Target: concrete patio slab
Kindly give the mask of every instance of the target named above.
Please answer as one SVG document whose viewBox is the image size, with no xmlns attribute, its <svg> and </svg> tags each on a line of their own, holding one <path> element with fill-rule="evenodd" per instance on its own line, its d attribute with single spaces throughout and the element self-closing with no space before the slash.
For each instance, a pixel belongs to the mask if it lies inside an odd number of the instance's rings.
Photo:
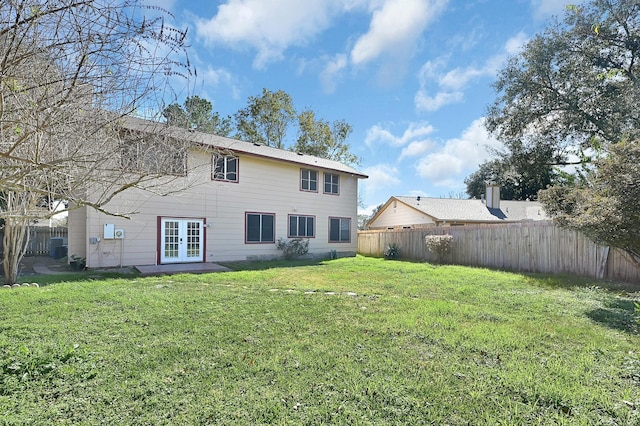
<svg viewBox="0 0 640 426">
<path fill-rule="evenodd" d="M 135 266 L 142 276 L 171 274 L 184 273 L 208 273 L 232 271 L 228 268 L 215 263 L 208 263 L 197 263 L 175 264 L 151 265 Z"/>
</svg>

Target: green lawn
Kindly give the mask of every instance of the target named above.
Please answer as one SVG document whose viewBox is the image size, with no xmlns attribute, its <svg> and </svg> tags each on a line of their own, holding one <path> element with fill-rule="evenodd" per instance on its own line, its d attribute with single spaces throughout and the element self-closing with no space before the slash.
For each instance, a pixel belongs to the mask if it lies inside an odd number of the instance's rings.
<svg viewBox="0 0 640 426">
<path fill-rule="evenodd" d="M 443 266 L 359 257 L 316 263 L 263 263 L 239 265 L 244 271 L 215 274 L 133 278 L 87 279 L 92 273 L 74 276 L 83 280 L 0 291 L 0 424 L 411 424 L 505 424 L 582 424 L 631 425 L 640 423 L 640 341 L 633 303 L 638 294 L 604 290 L 601 283 L 573 278 L 533 276 L 454 266 Z"/>
</svg>

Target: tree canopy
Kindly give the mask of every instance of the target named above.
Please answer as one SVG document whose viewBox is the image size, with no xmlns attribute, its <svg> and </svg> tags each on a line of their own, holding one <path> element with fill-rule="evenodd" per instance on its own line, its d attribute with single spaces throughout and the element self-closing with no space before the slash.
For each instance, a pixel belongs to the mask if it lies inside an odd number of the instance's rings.
<svg viewBox="0 0 640 426">
<path fill-rule="evenodd" d="M 624 136 L 635 137 L 640 130 L 640 111 L 637 107 L 640 90 L 638 79 L 640 68 L 640 3 L 634 0 L 594 0 L 581 6 L 567 6 L 564 22 L 556 21 L 526 44 L 523 51 L 508 62 L 494 85 L 498 95 L 488 112 L 487 128 L 509 147 L 513 143 L 528 145 L 544 144 L 554 149 L 556 164 L 586 160 L 593 149 L 620 141 Z"/>
<path fill-rule="evenodd" d="M 637 107 L 640 101 L 640 3 L 634 0 L 592 0 L 577 6 L 567 6 L 563 22 L 556 20 L 526 44 L 521 53 L 511 59 L 500 73 L 495 85 L 498 97 L 489 108 L 486 127 L 503 143 L 508 154 L 507 167 L 517 169 L 524 161 L 541 166 L 535 173 L 541 183 L 551 176 L 553 187 L 539 192 L 539 198 L 546 210 L 559 224 L 580 230 L 595 240 L 623 249 L 640 259 L 640 221 L 639 164 L 640 111 Z M 576 165 L 574 175 L 569 175 L 567 169 L 555 169 L 549 176 L 548 167 Z"/>
<path fill-rule="evenodd" d="M 2 196 L 0 215 L 4 220 L 4 260 L 5 282 L 13 281 L 28 238 L 27 225 L 53 213 L 40 207 L 53 200 L 67 200 L 71 206 L 89 206 L 110 213 L 104 206 L 117 194 L 132 187 L 148 188 L 161 173 L 159 168 L 153 171 L 123 167 L 122 153 L 132 151 L 128 148 L 134 135 L 121 133 L 121 118 L 138 110 L 158 108 L 152 102 L 168 85 L 169 76 L 191 74 L 184 45 L 185 33 L 165 23 L 166 13 L 155 7 L 145 7 L 137 0 L 76 0 L 4 0 L 0 5 L 0 192 Z M 136 155 L 152 159 L 161 166 L 163 155 L 170 164 L 175 161 L 174 151 L 163 149 L 171 142 L 159 135 L 157 144 L 147 144 L 149 156 L 137 149 Z"/>
<path fill-rule="evenodd" d="M 638 207 L 640 196 L 640 144 L 636 139 L 612 145 L 608 156 L 595 162 L 588 185 L 580 185 L 569 189 L 559 186 L 541 192 L 541 198 L 546 210 L 560 225 L 579 230 L 595 241 L 624 249 L 640 260 L 640 211 Z"/>
<path fill-rule="evenodd" d="M 479 169 L 465 179 L 467 196 L 474 198 L 481 198 L 485 193 L 487 183 L 493 183 L 501 185 L 501 198 L 508 200 L 537 200 L 539 191 L 560 180 L 560 172 L 552 166 L 553 156 L 552 150 L 543 144 L 536 146 L 526 147 L 513 143 L 511 152 L 504 152 L 497 154 L 497 158 L 491 159 L 480 165 Z"/>
<path fill-rule="evenodd" d="M 291 96 L 282 90 L 276 92 L 272 92 L 264 88 L 261 96 L 249 97 L 247 106 L 236 112 L 235 117 L 237 129 L 237 138 L 248 141 L 278 148 L 284 149 L 287 132 L 290 125 L 294 122 L 296 115 Z"/>
<path fill-rule="evenodd" d="M 350 151 L 350 146 L 346 143 L 346 139 L 352 131 L 351 125 L 344 120 L 336 120 L 332 124 L 322 119 L 317 119 L 314 112 L 310 110 L 306 110 L 298 115 L 298 137 L 296 142 L 290 149 L 294 151 L 341 162 L 345 164 L 355 164 L 359 163 L 359 158 Z"/>
<path fill-rule="evenodd" d="M 247 106 L 234 113 L 235 123 L 229 117 L 221 118 L 219 113 L 213 111 L 213 105 L 209 100 L 196 96 L 188 97 L 183 104 L 174 103 L 163 109 L 163 114 L 168 124 L 228 137 L 232 135 L 238 139 L 324 158 L 350 165 L 358 164 L 360 160 L 350 149 L 349 145 L 346 141 L 352 131 L 351 125 L 345 120 L 336 120 L 332 123 L 317 116 L 315 112 L 310 109 L 297 113 L 291 96 L 282 90 L 273 92 L 264 88 L 261 96 L 249 96 Z M 294 128 L 297 132 L 297 138 L 294 144 L 288 144 L 287 140 Z"/>
<path fill-rule="evenodd" d="M 177 103 L 171 104 L 163 110 L 163 114 L 168 124 L 208 133 L 212 133 L 222 136 L 230 136 L 233 130 L 233 126 L 231 117 L 220 117 L 219 113 L 213 111 L 213 105 L 209 100 L 200 97 L 196 96 L 187 97 L 182 106 Z"/>
</svg>

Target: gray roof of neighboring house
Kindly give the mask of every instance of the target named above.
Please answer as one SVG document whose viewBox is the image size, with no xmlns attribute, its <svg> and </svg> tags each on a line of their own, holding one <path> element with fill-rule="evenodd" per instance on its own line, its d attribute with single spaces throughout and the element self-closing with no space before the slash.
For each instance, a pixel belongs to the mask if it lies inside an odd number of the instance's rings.
<svg viewBox="0 0 640 426">
<path fill-rule="evenodd" d="M 531 201 L 516 201 L 500 200 L 500 209 L 488 209 L 483 199 L 453 199 L 420 197 L 419 202 L 417 197 L 396 196 L 389 200 L 395 199 L 428 215 L 439 221 L 456 222 L 498 222 L 532 220 L 549 220 L 540 203 Z"/>
<path fill-rule="evenodd" d="M 173 138 L 190 141 L 196 144 L 214 147 L 239 153 L 293 163 L 305 166 L 320 168 L 350 174 L 360 178 L 367 178 L 368 176 L 351 167 L 336 161 L 271 147 L 268 146 L 196 131 L 133 117 L 124 117 L 124 127 L 130 130 L 167 135 Z"/>
</svg>

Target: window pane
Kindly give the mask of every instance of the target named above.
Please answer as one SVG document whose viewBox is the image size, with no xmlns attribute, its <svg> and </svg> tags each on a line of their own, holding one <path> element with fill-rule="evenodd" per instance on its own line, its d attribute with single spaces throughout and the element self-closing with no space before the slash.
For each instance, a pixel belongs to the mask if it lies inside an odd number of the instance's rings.
<svg viewBox="0 0 640 426">
<path fill-rule="evenodd" d="M 307 234 L 305 234 L 309 237 L 313 237 L 315 236 L 314 219 L 313 217 L 308 217 L 307 220 Z"/>
<path fill-rule="evenodd" d="M 340 229 L 341 229 L 340 236 L 340 241 L 350 241 L 350 219 L 343 219 L 341 220 Z"/>
<path fill-rule="evenodd" d="M 231 157 L 227 157 L 227 168 L 226 179 L 232 181 L 236 181 L 237 179 L 237 158 Z"/>
<path fill-rule="evenodd" d="M 275 242 L 274 221 L 274 215 L 262 215 L 262 242 Z"/>
<path fill-rule="evenodd" d="M 257 214 L 248 214 L 246 219 L 247 223 L 247 241 L 254 242 L 259 242 L 260 240 L 261 231 L 260 220 L 261 216 Z"/>
<path fill-rule="evenodd" d="M 234 157 L 230 156 L 224 156 L 218 155 L 214 157 L 214 164 L 213 179 L 218 180 L 237 181 L 237 177 L 238 159 Z"/>
<path fill-rule="evenodd" d="M 303 169 L 301 172 L 301 189 L 307 191 L 317 191 L 317 176 L 318 172 L 316 171 Z"/>
<path fill-rule="evenodd" d="M 216 156 L 214 162 L 214 179 L 223 179 L 224 175 L 224 158 L 222 157 Z"/>
<path fill-rule="evenodd" d="M 339 241 L 340 233 L 340 220 L 338 219 L 330 219 L 330 228 L 329 233 L 330 231 L 329 240 L 332 241 Z"/>
<path fill-rule="evenodd" d="M 297 236 L 298 234 L 298 228 L 297 217 L 295 216 L 290 216 L 289 221 L 289 235 L 293 237 Z"/>
<path fill-rule="evenodd" d="M 324 175 L 324 193 L 338 194 L 339 182 L 339 175 L 338 175 L 326 173 Z"/>
<path fill-rule="evenodd" d="M 299 221 L 298 219 L 299 225 L 299 236 L 303 237 L 304 236 L 308 236 L 307 229 L 307 217 L 299 217 Z"/>
</svg>

